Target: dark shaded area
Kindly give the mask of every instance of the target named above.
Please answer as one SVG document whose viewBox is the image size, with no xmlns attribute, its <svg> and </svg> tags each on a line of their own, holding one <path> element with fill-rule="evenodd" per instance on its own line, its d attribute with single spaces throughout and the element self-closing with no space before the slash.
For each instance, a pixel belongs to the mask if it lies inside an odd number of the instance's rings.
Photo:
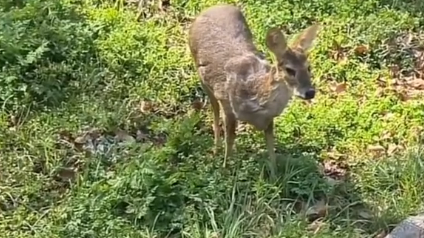
<svg viewBox="0 0 424 238">
<path fill-rule="evenodd" d="M 80 10 L 85 6 L 80 2 L 76 1 L 69 4 L 62 1 L 51 1 L 31 0 L 29 1 L 21 1 L 19 6 L 13 5 L 18 3 L 8 1 L 2 2 L 0 6 L 3 10 L 0 19 L 2 23 L 0 27 L 1 34 L 0 41 L 0 85 L 0 103 L 5 110 L 19 117 L 27 111 L 33 112 L 55 109 L 69 102 L 80 101 L 84 98 L 89 99 L 96 99 L 104 104 L 104 108 L 115 108 L 110 99 L 117 95 L 122 99 L 128 97 L 128 87 L 134 86 L 135 80 L 149 71 L 152 66 L 142 64 L 143 58 L 141 52 L 136 56 L 137 60 L 122 57 L 108 58 L 97 49 L 96 41 L 101 37 L 107 36 L 114 29 L 113 22 L 89 23 Z M 141 36 L 136 39 L 142 46 L 147 40 Z M 107 89 L 109 93 L 104 90 L 112 83 L 117 86 Z M 116 46 L 109 46 L 114 54 Z"/>
<path fill-rule="evenodd" d="M 379 0 L 379 4 L 384 7 L 387 7 L 391 9 L 407 12 L 412 15 L 415 16 L 420 17 L 420 25 L 424 27 L 424 20 L 423 16 L 424 8 L 424 2 L 420 0 Z"/>
<path fill-rule="evenodd" d="M 21 1 L 19 7 L 11 7 L 10 1 L 2 2 L 3 14 L 1 14 L 2 30 L 2 37 L 0 41 L 0 66 L 3 70 L 0 74 L 0 85 L 2 89 L 0 93 L 0 102 L 6 110 L 19 111 L 30 108 L 34 110 L 58 105 L 65 100 L 78 95 L 82 89 L 86 90 L 93 89 L 91 79 L 86 77 L 92 74 L 95 68 L 101 68 L 95 60 L 96 51 L 94 45 L 94 41 L 97 37 L 97 30 L 86 23 L 85 18 L 78 13 L 79 4 L 67 5 L 60 1 Z"/>
<path fill-rule="evenodd" d="M 293 142 L 287 143 L 283 143 L 276 141 L 276 145 L 278 168 L 276 169 L 278 180 L 276 181 L 270 177 L 269 171 L 268 156 L 267 152 L 259 153 L 257 148 L 249 148 L 244 144 L 238 143 L 236 156 L 229 161 L 229 172 L 228 176 L 234 176 L 249 163 L 257 164 L 257 168 L 263 172 L 262 177 L 264 175 L 269 184 L 282 185 L 279 198 L 283 199 L 284 203 L 288 202 L 294 205 L 295 216 L 304 212 L 304 207 L 311 207 L 320 201 L 325 201 L 329 208 L 322 214 L 311 214 L 305 217 L 309 223 L 319 220 L 330 223 L 336 230 L 336 226 L 345 227 L 353 227 L 364 232 L 368 236 L 372 237 L 383 232 L 388 233 L 395 227 L 391 224 L 397 224 L 403 219 L 396 214 L 389 211 L 384 212 L 382 217 L 373 212 L 381 208 L 370 206 L 367 202 L 363 200 L 363 196 L 356 185 L 351 173 L 357 168 L 350 168 L 343 159 L 337 160 L 324 160 L 318 156 L 322 150 L 326 150 L 329 148 L 322 148 L 318 146 L 314 146 L 312 142 L 303 144 Z M 262 137 L 253 144 L 263 144 L 262 149 L 266 148 Z M 250 179 L 240 179 L 239 183 L 246 182 Z M 209 137 L 213 138 L 213 133 L 209 130 Z M 223 154 L 220 154 L 219 159 L 221 164 Z M 256 173 L 257 169 L 250 169 Z M 250 196 L 255 196 L 254 191 Z"/>
<path fill-rule="evenodd" d="M 300 144 L 289 146 L 277 143 L 277 151 L 280 151 L 278 168 L 281 178 L 285 176 L 284 171 L 306 171 L 291 179 L 297 186 L 292 188 L 292 191 L 287 191 L 286 196 L 293 199 L 297 203 L 307 204 L 312 199 L 315 203 L 318 201 L 325 201 L 328 206 L 327 214 L 313 214 L 306 217 L 311 223 L 318 219 L 324 219 L 324 223 L 327 217 L 332 219 L 327 221 L 334 225 L 338 225 L 344 227 L 348 227 L 354 225 L 354 227 L 365 232 L 368 236 L 374 236 L 384 231 L 387 233 L 394 227 L 389 227 L 389 224 L 396 224 L 401 221 L 395 214 L 385 217 L 379 217 L 372 211 L 378 208 L 371 207 L 364 201 L 361 193 L 357 188 L 351 176 L 354 168 L 350 168 L 344 160 L 324 160 L 316 155 L 322 150 L 327 148 L 319 148 L 315 146 L 304 146 Z"/>
</svg>

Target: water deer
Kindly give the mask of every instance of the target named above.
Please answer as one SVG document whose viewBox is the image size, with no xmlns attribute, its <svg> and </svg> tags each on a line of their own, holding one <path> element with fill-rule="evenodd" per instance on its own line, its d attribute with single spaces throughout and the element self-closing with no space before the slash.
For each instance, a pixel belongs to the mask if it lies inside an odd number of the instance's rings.
<svg viewBox="0 0 424 238">
<path fill-rule="evenodd" d="M 222 4 L 204 9 L 195 19 L 189 29 L 189 48 L 200 79 L 202 88 L 209 97 L 213 113 L 214 149 L 215 154 L 221 145 L 219 121 L 221 108 L 223 112 L 225 143 L 224 168 L 232 152 L 236 135 L 237 121 L 243 121 L 253 125 L 256 129 L 264 131 L 266 145 L 272 164 L 275 165 L 276 156 L 274 150 L 274 124 L 273 119 L 281 114 L 294 95 L 308 101 L 315 97 L 316 91 L 311 81 L 311 69 L 308 60 L 308 51 L 317 35 L 318 23 L 307 28 L 289 45 L 284 35 L 278 27 L 270 28 L 266 34 L 266 46 L 275 56 L 276 62 L 273 66 L 254 45 L 252 33 L 242 12 L 237 6 Z"/>
</svg>

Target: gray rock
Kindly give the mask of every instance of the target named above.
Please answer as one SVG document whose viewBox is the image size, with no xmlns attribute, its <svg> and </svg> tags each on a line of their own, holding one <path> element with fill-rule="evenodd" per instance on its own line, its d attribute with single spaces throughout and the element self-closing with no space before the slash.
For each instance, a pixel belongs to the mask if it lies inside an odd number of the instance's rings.
<svg viewBox="0 0 424 238">
<path fill-rule="evenodd" d="M 403 221 L 389 234 L 384 238 L 424 238 L 424 213 L 419 215 L 409 217 Z"/>
</svg>

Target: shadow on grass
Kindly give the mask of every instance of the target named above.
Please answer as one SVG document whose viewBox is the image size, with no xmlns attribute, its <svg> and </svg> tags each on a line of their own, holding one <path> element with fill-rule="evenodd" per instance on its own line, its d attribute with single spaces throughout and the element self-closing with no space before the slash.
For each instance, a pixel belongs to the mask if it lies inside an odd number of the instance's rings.
<svg viewBox="0 0 424 238">
<path fill-rule="evenodd" d="M 1 41 L 5 44 L 0 44 L 3 52 L 0 62 L 0 66 L 7 66 L 7 70 L 1 72 L 1 78 L 8 79 L 2 82 L 1 104 L 7 109 L 31 108 L 32 110 L 51 106 L 56 106 L 76 95 L 85 85 L 87 76 L 93 73 L 94 67 L 90 59 L 96 54 L 93 43 L 96 32 L 86 23 L 85 17 L 78 13 L 77 5 L 69 5 L 59 2 L 55 3 L 51 1 L 42 2 L 32 1 L 15 8 L 10 8 L 2 14 L 2 22 L 6 23 L 3 29 L 5 38 Z M 25 32 L 25 34 L 19 34 L 15 32 Z"/>
<path fill-rule="evenodd" d="M 116 42 L 111 42 L 104 49 L 100 49 L 98 41 L 105 35 L 110 35 L 112 30 L 117 27 L 117 22 L 106 19 L 89 19 L 81 9 L 88 6 L 77 2 L 70 4 L 54 1 L 33 1 L 13 3 L 9 1 L 4 3 L 4 11 L 0 18 L 5 23 L 2 28 L 4 38 L 0 40 L 0 50 L 2 54 L 0 58 L 0 67 L 7 69 L 0 73 L 2 89 L 0 93 L 0 102 L 2 109 L 18 117 L 26 117 L 29 111 L 34 114 L 44 111 L 52 111 L 66 107 L 68 103 L 76 106 L 95 100 L 101 106 L 110 107 L 112 99 L 121 100 L 128 97 L 129 88 L 134 86 L 134 78 L 139 78 L 141 73 L 136 71 L 141 67 L 149 72 L 150 68 L 142 64 L 143 58 L 137 55 L 130 59 L 122 59 L 113 53 L 116 47 Z M 137 42 L 141 45 L 145 44 L 144 39 L 135 39 L 130 43 Z M 12 7 L 19 3 L 19 7 Z M 132 48 L 127 52 L 134 52 Z M 106 55 L 112 55 L 110 59 Z"/>
<path fill-rule="evenodd" d="M 306 222 L 308 228 L 315 229 L 317 234 L 338 235 L 346 234 L 373 237 L 379 234 L 386 234 L 407 215 L 413 208 L 408 209 L 404 207 L 392 207 L 382 208 L 386 206 L 395 206 L 397 202 L 392 200 L 384 195 L 391 183 L 393 190 L 399 189 L 400 184 L 396 181 L 396 177 L 407 177 L 406 173 L 411 169 L 405 168 L 411 165 L 396 166 L 395 164 L 398 158 L 387 158 L 388 161 L 379 163 L 370 162 L 370 164 L 352 168 L 343 167 L 342 162 L 334 160 L 332 164 L 321 160 L 317 154 L 317 148 L 299 145 L 294 146 L 290 149 L 280 144 L 276 147 L 279 152 L 277 173 L 280 178 L 277 183 L 281 190 L 280 196 L 286 201 L 292 201 L 294 213 L 301 216 Z M 267 157 L 266 152 L 262 155 L 254 156 L 263 167 L 268 167 L 265 163 Z M 384 179 L 380 173 L 390 173 L 390 169 L 398 171 L 396 175 L 392 174 Z M 315 225 L 316 221 L 324 227 L 322 232 L 318 232 L 319 228 Z M 419 172 L 415 176 L 416 183 L 419 178 Z M 401 196 L 397 197 L 393 196 L 393 199 L 401 199 Z M 415 158 L 416 162 L 421 159 Z M 291 235 L 286 233 L 282 234 Z"/>
<path fill-rule="evenodd" d="M 248 143 L 242 143 L 226 169 L 222 169 L 223 153 L 216 156 L 209 152 L 214 142 L 210 131 L 199 129 L 199 124 L 208 128 L 201 115 L 185 116 L 170 120 L 160 120 L 152 130 L 152 135 L 166 132 L 166 140 L 159 145 L 149 146 L 143 143 L 113 145 L 105 155 L 90 154 L 87 159 L 92 162 L 79 184 L 72 188 L 72 193 L 60 207 L 66 208 L 66 215 L 57 220 L 57 225 L 63 227 L 62 231 L 79 238 L 86 232 L 94 232 L 104 235 L 110 235 L 112 230 L 122 235 L 121 225 L 125 224 L 129 232 L 139 232 L 150 231 L 151 236 L 166 237 L 214 237 L 214 233 L 222 237 L 297 237 L 301 237 L 318 221 L 323 223 L 321 230 L 316 233 L 333 237 L 368 237 L 388 228 L 389 224 L 397 223 L 418 206 L 415 202 L 421 194 L 413 195 L 413 187 L 424 190 L 421 182 L 424 178 L 420 171 L 418 159 L 402 162 L 394 159 L 389 162 L 371 162 L 361 167 L 350 169 L 351 176 L 342 177 L 322 168 L 318 154 L 319 148 L 297 145 L 290 146 L 278 145 L 279 157 L 278 171 L 281 179 L 275 182 L 264 176 L 263 166 L 267 158 L 266 154 L 248 150 Z M 85 224 L 72 225 L 83 217 Z M 410 191 L 406 195 L 401 191 Z M 320 205 L 319 200 L 326 203 Z M 315 231 L 310 231 L 311 237 Z"/>
<path fill-rule="evenodd" d="M 345 229 L 360 231 L 361 235 L 374 236 L 378 234 L 387 233 L 402 220 L 411 215 L 415 215 L 422 211 L 423 204 L 424 188 L 421 182 L 424 178 L 424 168 L 423 151 L 421 147 L 411 149 L 400 154 L 385 157 L 380 160 L 364 159 L 362 163 L 347 169 L 347 175 L 342 178 L 339 170 L 340 166 L 336 162 L 336 167 L 330 166 L 324 162 L 323 166 L 316 163 L 321 160 L 315 153 L 310 156 L 300 156 L 298 151 L 313 152 L 316 148 L 298 146 L 292 150 L 286 150 L 280 155 L 282 164 L 281 171 L 287 171 L 287 166 L 292 167 L 292 171 L 308 170 L 309 174 L 316 173 L 312 176 L 293 177 L 300 184 L 316 185 L 310 179 L 316 179 L 317 187 L 310 186 L 309 190 L 313 196 L 307 198 L 313 197 L 318 200 L 323 199 L 328 203 L 328 215 L 324 217 L 324 222 L 330 222 L 332 230 Z M 289 195 L 299 195 L 298 191 Z M 297 198 L 305 199 L 305 197 L 299 196 Z M 282 178 L 287 175 L 281 174 Z M 292 157 L 297 154 L 296 158 Z"/>
<path fill-rule="evenodd" d="M 417 16 L 421 16 L 423 15 L 424 7 L 424 2 L 419 0 L 380 0 L 379 3 L 380 5 L 388 7 L 388 8 L 407 12 L 413 15 Z"/>
</svg>

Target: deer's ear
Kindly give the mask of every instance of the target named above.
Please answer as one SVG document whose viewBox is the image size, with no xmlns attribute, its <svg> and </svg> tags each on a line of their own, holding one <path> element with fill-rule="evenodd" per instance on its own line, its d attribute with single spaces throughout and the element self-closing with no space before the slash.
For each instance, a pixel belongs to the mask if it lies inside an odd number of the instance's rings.
<svg viewBox="0 0 424 238">
<path fill-rule="evenodd" d="M 278 70 L 276 66 L 272 66 L 270 70 L 269 79 L 272 81 L 278 81 L 281 79 L 278 76 Z"/>
<path fill-rule="evenodd" d="M 303 50 L 303 51 L 307 51 L 312 47 L 313 43 L 317 36 L 319 28 L 320 28 L 319 24 L 315 24 L 307 28 L 301 32 L 294 42 L 293 44 L 293 48 L 299 48 Z"/>
<path fill-rule="evenodd" d="M 270 29 L 269 29 L 266 35 L 266 45 L 269 50 L 277 57 L 277 59 L 281 58 L 284 53 L 287 49 L 287 42 L 286 38 L 279 27 L 275 27 Z"/>
</svg>

